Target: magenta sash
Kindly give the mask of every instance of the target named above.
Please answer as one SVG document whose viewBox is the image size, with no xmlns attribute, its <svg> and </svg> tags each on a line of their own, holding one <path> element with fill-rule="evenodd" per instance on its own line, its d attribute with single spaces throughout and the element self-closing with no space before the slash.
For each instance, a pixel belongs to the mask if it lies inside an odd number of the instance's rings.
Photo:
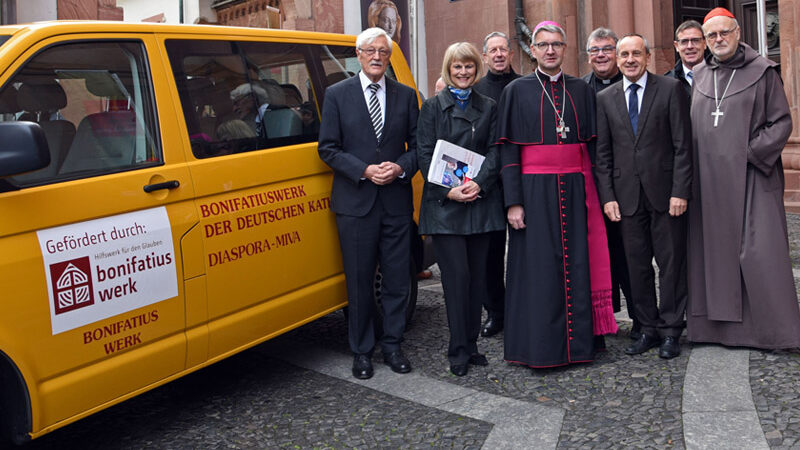
<svg viewBox="0 0 800 450">
<path fill-rule="evenodd" d="M 607 239 L 603 216 L 594 181 L 591 163 L 585 142 L 578 144 L 544 145 L 521 146 L 521 173 L 526 174 L 549 174 L 582 173 L 585 180 L 585 200 L 587 215 L 587 232 L 593 319 L 593 333 L 597 335 L 614 334 L 618 329 L 613 311 L 611 289 L 611 273 Z"/>
</svg>

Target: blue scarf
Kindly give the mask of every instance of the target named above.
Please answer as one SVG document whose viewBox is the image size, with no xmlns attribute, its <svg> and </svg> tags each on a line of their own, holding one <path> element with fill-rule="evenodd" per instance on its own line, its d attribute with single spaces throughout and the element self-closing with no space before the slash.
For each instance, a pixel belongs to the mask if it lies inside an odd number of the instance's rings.
<svg viewBox="0 0 800 450">
<path fill-rule="evenodd" d="M 460 109 L 465 110 L 469 102 L 469 98 L 473 88 L 459 89 L 448 85 L 448 89 L 455 100 Z"/>
</svg>

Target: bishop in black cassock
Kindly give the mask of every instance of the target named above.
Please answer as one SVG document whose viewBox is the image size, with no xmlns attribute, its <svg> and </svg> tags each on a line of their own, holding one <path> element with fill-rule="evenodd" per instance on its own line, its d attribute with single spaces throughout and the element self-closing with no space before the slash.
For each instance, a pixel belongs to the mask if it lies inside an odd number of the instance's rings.
<svg viewBox="0 0 800 450">
<path fill-rule="evenodd" d="M 510 229 L 507 267 L 505 360 L 533 367 L 550 367 L 594 360 L 593 336 L 617 332 L 617 326 L 612 313 L 610 272 L 604 224 L 591 171 L 591 162 L 595 137 L 595 99 L 593 90 L 581 79 L 558 73 L 551 77 L 537 69 L 534 73 L 514 81 L 503 90 L 498 109 L 498 132 L 506 209 L 517 204 L 524 208 L 525 228 Z"/>
</svg>

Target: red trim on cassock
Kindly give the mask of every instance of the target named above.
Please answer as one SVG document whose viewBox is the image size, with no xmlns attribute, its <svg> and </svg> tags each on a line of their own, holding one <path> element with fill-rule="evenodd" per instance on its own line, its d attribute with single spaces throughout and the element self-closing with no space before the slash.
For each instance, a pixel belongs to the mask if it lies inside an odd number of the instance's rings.
<svg viewBox="0 0 800 450">
<path fill-rule="evenodd" d="M 564 275 L 564 307 L 567 314 L 565 323 L 567 339 L 566 344 L 567 360 L 571 362 L 571 349 L 570 342 L 573 338 L 571 335 L 571 320 L 569 319 L 571 310 L 571 297 L 569 283 L 569 274 L 567 264 L 567 258 L 566 233 L 566 200 L 563 196 L 564 191 L 563 187 L 565 183 L 562 179 L 562 174 L 557 175 L 558 182 L 558 186 L 560 234 L 562 241 L 561 249 L 562 251 L 562 267 Z"/>
<path fill-rule="evenodd" d="M 611 298 L 611 274 L 607 240 L 602 212 L 597 194 L 586 144 L 572 144 L 525 146 L 521 150 L 522 174 L 551 174 L 580 173 L 584 175 L 585 197 L 585 205 L 587 209 L 587 235 L 589 254 L 590 282 L 593 322 L 593 334 L 600 335 L 617 333 L 618 328 L 613 313 Z M 563 255 L 566 259 L 566 244 L 562 240 Z M 559 211 L 563 229 L 564 212 Z M 559 183 L 559 199 L 561 199 L 561 188 Z M 567 286 L 567 296 L 569 291 Z"/>
<path fill-rule="evenodd" d="M 543 365 L 541 366 L 533 365 L 523 362 L 505 359 L 505 361 L 509 363 L 523 365 L 532 368 L 540 369 L 560 367 L 578 363 L 590 363 L 594 361 L 594 359 L 574 361 L 570 361 L 566 363 L 562 363 L 553 365 Z"/>
<path fill-rule="evenodd" d="M 515 163 L 513 164 L 508 164 L 502 167 L 499 172 L 502 173 L 502 171 L 509 167 L 516 166 L 520 166 L 520 164 Z"/>
</svg>

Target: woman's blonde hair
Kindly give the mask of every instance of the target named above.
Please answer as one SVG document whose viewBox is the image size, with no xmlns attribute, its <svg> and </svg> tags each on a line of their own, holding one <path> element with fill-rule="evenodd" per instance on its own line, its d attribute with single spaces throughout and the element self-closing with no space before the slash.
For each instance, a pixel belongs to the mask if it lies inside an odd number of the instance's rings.
<svg viewBox="0 0 800 450">
<path fill-rule="evenodd" d="M 234 119 L 225 122 L 219 125 L 216 130 L 217 140 L 223 141 L 239 139 L 257 137 L 256 133 L 245 121 L 238 119 Z"/>
<path fill-rule="evenodd" d="M 442 67 L 441 76 L 445 83 L 449 86 L 455 86 L 450 75 L 450 67 L 455 61 L 470 62 L 475 63 L 476 69 L 476 73 L 473 85 L 483 76 L 483 64 L 480 52 L 473 44 L 466 42 L 458 42 L 449 46 L 445 53 Z"/>
</svg>

